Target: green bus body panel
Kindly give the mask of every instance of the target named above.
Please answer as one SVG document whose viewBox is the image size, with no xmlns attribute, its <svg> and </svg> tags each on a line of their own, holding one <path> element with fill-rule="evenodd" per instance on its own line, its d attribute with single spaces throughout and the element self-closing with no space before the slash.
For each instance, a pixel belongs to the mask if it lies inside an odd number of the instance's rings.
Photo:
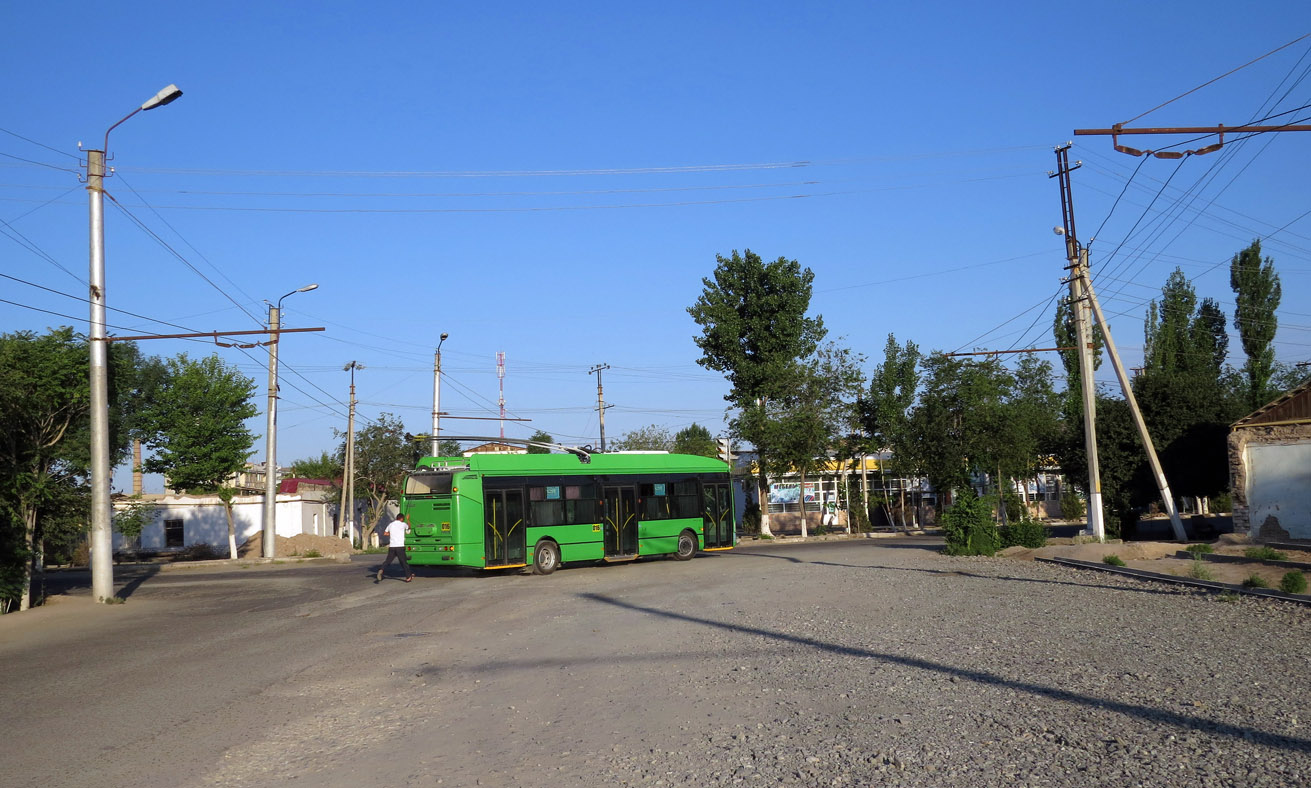
<svg viewBox="0 0 1311 788">
<path fill-rule="evenodd" d="M 425 457 L 418 462 L 416 471 L 458 467 L 450 495 L 403 495 L 400 509 L 410 517 L 411 534 L 406 543 L 409 562 L 415 565 L 485 567 L 483 491 L 501 489 L 496 480 L 525 477 L 585 477 L 596 480 L 598 486 L 632 486 L 639 482 L 632 477 L 669 474 L 693 476 L 722 475 L 722 483 L 730 483 L 727 464 L 716 459 L 687 455 L 663 454 L 595 454 L 587 464 L 570 454 L 477 454 L 467 458 Z M 526 527 L 527 565 L 532 565 L 534 545 L 547 538 L 559 544 L 562 562 L 601 560 L 605 556 L 602 523 Z M 705 547 L 703 519 L 699 518 L 640 520 L 638 526 L 638 556 L 674 554 L 680 534 L 687 529 L 696 534 L 698 549 Z"/>
</svg>

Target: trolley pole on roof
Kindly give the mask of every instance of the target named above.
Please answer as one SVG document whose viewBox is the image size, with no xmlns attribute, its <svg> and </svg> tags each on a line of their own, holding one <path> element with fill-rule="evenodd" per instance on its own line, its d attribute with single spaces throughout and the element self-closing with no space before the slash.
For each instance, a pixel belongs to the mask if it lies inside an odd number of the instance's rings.
<svg viewBox="0 0 1311 788">
<path fill-rule="evenodd" d="M 603 363 L 593 367 L 589 370 L 589 374 L 595 373 L 597 376 L 597 389 L 599 420 L 600 438 L 600 450 L 603 454 L 606 449 L 604 423 L 604 411 L 611 406 L 604 404 L 601 371 L 610 368 L 608 364 Z"/>
</svg>

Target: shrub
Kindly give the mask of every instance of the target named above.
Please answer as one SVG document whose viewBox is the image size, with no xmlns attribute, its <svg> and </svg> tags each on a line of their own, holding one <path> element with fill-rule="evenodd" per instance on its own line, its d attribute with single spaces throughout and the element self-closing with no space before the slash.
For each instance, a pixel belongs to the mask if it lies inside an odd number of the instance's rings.
<svg viewBox="0 0 1311 788">
<path fill-rule="evenodd" d="M 1307 581 L 1305 576 L 1301 571 L 1293 570 L 1284 574 L 1280 583 L 1280 590 L 1286 593 L 1295 594 L 1304 594 L 1307 589 Z"/>
<path fill-rule="evenodd" d="M 1209 504 L 1210 511 L 1214 513 L 1228 513 L 1232 512 L 1232 498 L 1229 492 L 1226 492 L 1210 497 Z"/>
<path fill-rule="evenodd" d="M 958 496 L 957 502 L 943 512 L 940 522 L 944 530 L 947 555 L 995 555 L 999 542 L 998 531 L 992 519 L 992 506 L 989 500 L 980 498 L 970 489 Z"/>
<path fill-rule="evenodd" d="M 1205 580 L 1214 580 L 1214 576 L 1200 559 L 1194 559 L 1191 563 L 1187 576 L 1194 579 Z"/>
<path fill-rule="evenodd" d="M 872 530 L 868 513 L 864 510 L 862 506 L 857 505 L 849 508 L 849 521 L 852 533 L 860 533 L 867 532 Z"/>
<path fill-rule="evenodd" d="M 759 535 L 761 531 L 761 514 L 759 505 L 754 503 L 750 503 L 745 506 L 742 518 L 742 525 L 743 533 L 750 535 Z"/>
<path fill-rule="evenodd" d="M 1001 547 L 1021 546 L 1028 548 L 1040 548 L 1046 545 L 1047 539 L 1047 531 L 1045 526 L 1039 521 L 1027 517 L 1004 526 L 1000 530 Z"/>
<path fill-rule="evenodd" d="M 1212 545 L 1208 543 L 1197 543 L 1193 544 L 1189 544 L 1185 548 L 1186 551 L 1193 553 L 1195 557 L 1205 554 L 1210 554 L 1214 553 L 1214 549 Z"/>
<path fill-rule="evenodd" d="M 177 555 L 182 560 L 194 561 L 211 560 L 227 557 L 218 552 L 213 546 L 207 543 L 198 543 L 186 548 Z"/>
<path fill-rule="evenodd" d="M 1114 566 L 1125 567 L 1126 563 L 1121 558 L 1114 554 L 1108 554 L 1103 557 L 1103 563 Z"/>
<path fill-rule="evenodd" d="M 1060 499 L 1061 515 L 1064 520 L 1082 520 L 1086 515 L 1086 508 L 1084 500 L 1078 496 L 1072 488 L 1066 487 L 1062 492 Z"/>
<path fill-rule="evenodd" d="M 1281 551 L 1272 548 L 1268 546 L 1259 546 L 1246 549 L 1244 555 L 1248 558 L 1258 560 L 1283 561 L 1288 558 L 1287 554 Z"/>
<path fill-rule="evenodd" d="M 1243 587 L 1250 588 L 1268 588 L 1269 584 L 1258 574 L 1254 573 L 1242 581 Z"/>
</svg>

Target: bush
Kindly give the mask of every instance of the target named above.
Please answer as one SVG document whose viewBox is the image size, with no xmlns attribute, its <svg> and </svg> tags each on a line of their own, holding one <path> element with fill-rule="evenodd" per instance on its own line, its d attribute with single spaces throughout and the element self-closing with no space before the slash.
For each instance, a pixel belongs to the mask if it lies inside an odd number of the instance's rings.
<svg viewBox="0 0 1311 788">
<path fill-rule="evenodd" d="M 1214 576 L 1200 559 L 1194 559 L 1188 571 L 1187 576 L 1194 579 L 1205 580 L 1214 580 Z"/>
<path fill-rule="evenodd" d="M 1086 515 L 1086 508 L 1084 500 L 1078 496 L 1076 492 L 1071 488 L 1065 487 L 1060 497 L 1061 517 L 1066 520 L 1082 520 Z"/>
<path fill-rule="evenodd" d="M 1259 575 L 1254 573 L 1242 581 L 1242 586 L 1246 588 L 1268 588 L 1269 584 Z"/>
<path fill-rule="evenodd" d="M 761 532 L 761 512 L 758 504 L 752 503 L 748 503 L 744 509 L 742 520 L 742 525 L 743 533 L 747 535 L 759 535 Z"/>
<path fill-rule="evenodd" d="M 1248 547 L 1244 553 L 1245 557 L 1257 560 L 1282 561 L 1287 560 L 1288 557 L 1286 553 L 1272 548 L 1268 546 Z"/>
<path fill-rule="evenodd" d="M 852 533 L 860 533 L 872 531 L 870 520 L 867 512 L 859 505 L 848 508 L 850 525 Z"/>
<path fill-rule="evenodd" d="M 971 489 L 959 495 L 956 503 L 944 511 L 940 520 L 946 539 L 946 554 L 951 555 L 994 555 L 999 545 L 999 532 L 992 519 L 992 506 L 990 500 L 979 498 Z"/>
<path fill-rule="evenodd" d="M 179 560 L 193 561 L 212 560 L 226 558 L 227 556 L 218 552 L 213 546 L 207 543 L 198 543 L 186 548 L 178 554 Z"/>
<path fill-rule="evenodd" d="M 1114 554 L 1108 554 L 1103 557 L 1103 563 L 1114 566 L 1121 567 L 1125 567 L 1126 563 L 1121 558 Z"/>
<path fill-rule="evenodd" d="M 1210 511 L 1214 513 L 1228 513 L 1232 512 L 1232 498 L 1229 492 L 1226 492 L 1210 497 L 1209 504 Z"/>
<path fill-rule="evenodd" d="M 1301 571 L 1293 570 L 1284 574 L 1280 583 L 1280 590 L 1286 593 L 1295 594 L 1304 594 L 1307 589 L 1307 581 L 1305 576 Z"/>
<path fill-rule="evenodd" d="M 1046 545 L 1047 539 L 1047 531 L 1045 526 L 1039 521 L 1026 517 L 1016 522 L 1003 526 L 1000 530 L 1001 547 L 1021 546 L 1028 548 L 1040 548 Z"/>
<path fill-rule="evenodd" d="M 1205 554 L 1210 554 L 1214 553 L 1214 549 L 1212 545 L 1208 543 L 1196 543 L 1187 545 L 1184 549 L 1189 552 L 1194 554 L 1195 557 Z"/>
</svg>

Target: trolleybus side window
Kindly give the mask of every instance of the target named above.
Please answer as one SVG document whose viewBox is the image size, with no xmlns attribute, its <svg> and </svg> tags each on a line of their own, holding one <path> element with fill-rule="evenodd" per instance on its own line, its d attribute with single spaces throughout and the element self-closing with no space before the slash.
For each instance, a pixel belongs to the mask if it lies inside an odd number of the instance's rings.
<svg viewBox="0 0 1311 788">
<path fill-rule="evenodd" d="M 698 517 L 702 516 L 699 498 L 698 483 L 694 480 L 677 481 L 671 485 L 673 494 L 672 511 L 674 517 L 683 518 Z"/>
<path fill-rule="evenodd" d="M 596 523 L 600 521 L 600 515 L 597 502 L 597 487 L 593 484 L 584 484 L 580 485 L 568 485 L 564 487 L 567 523 L 572 524 L 583 524 Z"/>
<path fill-rule="evenodd" d="M 668 483 L 648 483 L 639 485 L 639 496 L 641 500 L 641 520 L 656 520 L 667 519 L 671 516 L 669 506 Z"/>
<path fill-rule="evenodd" d="M 557 486 L 532 486 L 528 488 L 530 505 L 530 523 L 536 526 L 544 526 L 559 525 L 565 523 L 565 502 L 562 498 L 561 487 Z"/>
</svg>

